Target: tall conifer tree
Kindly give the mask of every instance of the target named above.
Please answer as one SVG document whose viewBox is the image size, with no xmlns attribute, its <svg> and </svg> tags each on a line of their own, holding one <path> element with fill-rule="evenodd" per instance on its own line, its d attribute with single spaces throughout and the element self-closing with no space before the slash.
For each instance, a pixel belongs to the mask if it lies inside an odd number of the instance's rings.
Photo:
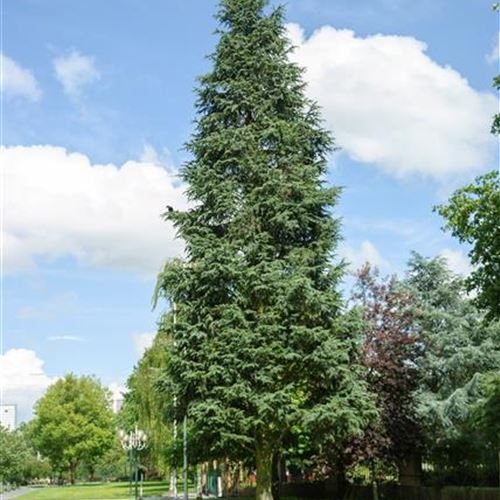
<svg viewBox="0 0 500 500">
<path fill-rule="evenodd" d="M 273 455 L 279 451 L 283 434 L 295 424 L 313 433 L 339 434 L 359 432 L 372 408 L 354 364 L 354 341 L 338 326 L 341 298 L 337 289 L 343 266 L 332 264 L 340 226 L 331 213 L 340 189 L 325 186 L 326 162 L 334 142 L 322 125 L 317 106 L 305 96 L 301 69 L 289 61 L 290 43 L 286 37 L 283 9 L 267 9 L 268 0 L 221 0 L 219 41 L 212 58 L 213 70 L 200 79 L 197 105 L 198 115 L 196 132 L 187 146 L 193 157 L 181 171 L 194 207 L 186 211 L 167 210 L 165 218 L 173 222 L 186 247 L 186 261 L 169 263 L 159 277 L 159 291 L 176 306 L 175 344 L 167 375 L 175 388 L 178 417 L 187 412 L 198 448 L 206 450 L 206 458 L 235 458 L 252 453 L 257 467 L 257 499 L 270 500 Z"/>
</svg>

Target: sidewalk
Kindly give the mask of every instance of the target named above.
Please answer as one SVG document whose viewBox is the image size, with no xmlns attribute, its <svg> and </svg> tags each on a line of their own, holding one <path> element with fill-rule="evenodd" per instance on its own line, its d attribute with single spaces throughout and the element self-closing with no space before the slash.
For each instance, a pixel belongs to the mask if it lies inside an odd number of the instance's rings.
<svg viewBox="0 0 500 500">
<path fill-rule="evenodd" d="M 26 486 L 27 487 L 23 487 L 4 493 L 0 493 L 0 500 L 4 500 L 13 499 L 32 491 L 33 488 Z"/>
</svg>

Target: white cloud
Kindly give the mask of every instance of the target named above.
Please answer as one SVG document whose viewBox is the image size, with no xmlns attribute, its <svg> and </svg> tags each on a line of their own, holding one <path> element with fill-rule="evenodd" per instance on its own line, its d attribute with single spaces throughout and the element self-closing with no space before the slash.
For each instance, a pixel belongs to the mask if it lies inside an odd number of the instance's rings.
<svg viewBox="0 0 500 500">
<path fill-rule="evenodd" d="M 491 50 L 485 57 L 486 60 L 488 64 L 492 64 L 498 62 L 500 58 L 500 31 L 495 38 L 494 44 Z"/>
<path fill-rule="evenodd" d="M 140 162 L 149 163 L 160 166 L 164 166 L 165 168 L 170 169 L 173 163 L 171 154 L 168 148 L 163 148 L 160 153 L 150 144 L 146 143 L 143 148 L 143 152 L 140 158 Z"/>
<path fill-rule="evenodd" d="M 89 56 L 82 55 L 77 50 L 73 50 L 68 54 L 58 57 L 53 60 L 56 77 L 62 85 L 65 93 L 70 97 L 77 98 L 81 96 L 84 87 L 100 79 L 100 72 L 96 69 L 94 58 Z"/>
<path fill-rule="evenodd" d="M 1 89 L 3 94 L 8 97 L 22 97 L 32 101 L 38 101 L 40 98 L 42 93 L 36 80 L 31 71 L 22 67 L 12 59 L 3 54 L 0 54 L 1 78 Z"/>
<path fill-rule="evenodd" d="M 0 356 L 0 380 L 2 392 L 2 402 L 5 404 L 16 404 L 18 411 L 18 422 L 28 420 L 32 414 L 32 408 L 34 404 L 45 392 L 48 386 L 57 380 L 57 378 L 48 376 L 45 372 L 43 367 L 44 363 L 36 354 L 34 350 L 20 349 L 11 349 Z"/>
<path fill-rule="evenodd" d="M 59 336 L 52 336 L 48 337 L 49 342 L 50 341 L 61 341 L 80 342 L 85 342 L 85 340 L 83 337 L 70 335 L 61 335 Z"/>
<path fill-rule="evenodd" d="M 441 66 L 426 54 L 427 45 L 413 37 L 375 35 L 364 38 L 357 37 L 353 31 L 324 26 L 307 38 L 299 25 L 291 23 L 288 27 L 291 42 L 297 47 L 291 58 L 306 69 L 305 77 L 310 95 L 320 103 L 328 126 L 332 128 L 340 146 L 356 161 L 375 164 L 388 173 L 399 177 L 415 173 L 440 179 L 450 174 L 458 174 L 491 165 L 495 142 L 489 133 L 491 119 L 498 102 L 492 94 L 478 92 L 471 87 L 465 78 L 449 66 Z"/>
<path fill-rule="evenodd" d="M 178 186 L 178 179 L 164 168 L 148 163 L 129 161 L 120 167 L 113 165 L 93 165 L 86 155 L 67 152 L 64 148 L 50 146 L 6 147 L 1 150 L 5 185 L 4 214 L 4 267 L 7 272 L 33 267 L 37 258 L 50 260 L 65 256 L 71 256 L 86 264 L 133 271 L 149 275 L 157 273 L 165 259 L 180 255 L 183 248 L 181 241 L 176 239 L 172 225 L 163 221 L 160 216 L 168 204 L 180 209 L 187 208 L 183 186 Z"/>
<path fill-rule="evenodd" d="M 152 346 L 156 333 L 142 333 L 140 334 L 136 334 L 132 336 L 133 341 L 136 352 L 139 357 L 142 357 L 145 351 Z"/>
<path fill-rule="evenodd" d="M 352 247 L 351 245 L 345 244 L 341 245 L 339 249 L 339 253 L 349 264 L 350 271 L 354 271 L 362 267 L 364 264 L 368 263 L 382 270 L 389 270 L 391 267 L 389 262 L 383 258 L 379 251 L 373 243 L 365 239 L 358 248 Z"/>
<path fill-rule="evenodd" d="M 465 276 L 469 275 L 472 270 L 472 266 L 468 258 L 462 251 L 458 250 L 454 250 L 446 248 L 441 251 L 440 254 L 447 262 L 449 268 L 453 273 Z"/>
</svg>

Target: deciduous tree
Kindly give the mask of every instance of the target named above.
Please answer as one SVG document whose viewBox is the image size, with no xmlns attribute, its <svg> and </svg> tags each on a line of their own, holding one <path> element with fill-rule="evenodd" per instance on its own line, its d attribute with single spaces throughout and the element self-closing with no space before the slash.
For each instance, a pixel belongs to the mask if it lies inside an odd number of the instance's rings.
<svg viewBox="0 0 500 500">
<path fill-rule="evenodd" d="M 487 310 L 489 318 L 500 318 L 500 174 L 497 170 L 478 177 L 475 182 L 454 192 L 446 204 L 437 207 L 438 213 L 446 219 L 445 226 L 459 241 L 470 245 L 469 257 L 474 267 L 466 282 L 469 291 L 477 293 L 476 302 L 479 308 Z"/>
<path fill-rule="evenodd" d="M 22 484 L 25 479 L 26 468 L 32 455 L 28 445 L 22 434 L 18 431 L 9 431 L 0 425 L 0 484 L 4 484 L 8 483 L 15 484 Z"/>
<path fill-rule="evenodd" d="M 33 441 L 40 453 L 49 459 L 55 470 L 64 471 L 69 471 L 71 483 L 75 482 L 75 472 L 78 465 L 93 466 L 102 455 L 112 446 L 115 431 L 109 391 L 100 384 L 96 379 L 86 376 L 79 377 L 69 374 L 48 388 L 47 393 L 35 404 L 35 418 L 32 431 Z"/>
<path fill-rule="evenodd" d="M 367 428 L 363 437 L 353 443 L 351 450 L 356 460 L 368 462 L 375 473 L 376 464 L 399 467 L 400 479 L 404 482 L 409 480 L 405 474 L 409 464 L 420 451 L 421 445 L 421 436 L 414 393 L 419 383 L 419 362 L 422 352 L 420 333 L 415 315 L 415 296 L 393 276 L 385 279 L 380 278 L 377 269 L 372 269 L 368 264 L 358 271 L 352 299 L 361 309 L 365 323 L 362 356 L 363 362 L 367 369 L 367 380 L 371 389 L 375 395 L 380 414 L 379 420 Z"/>
</svg>

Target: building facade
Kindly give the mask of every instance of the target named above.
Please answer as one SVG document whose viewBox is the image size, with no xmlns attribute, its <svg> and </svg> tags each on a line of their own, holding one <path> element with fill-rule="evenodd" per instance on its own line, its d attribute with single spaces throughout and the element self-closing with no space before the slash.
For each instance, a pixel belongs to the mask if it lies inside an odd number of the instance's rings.
<svg viewBox="0 0 500 500">
<path fill-rule="evenodd" d="M 16 405 L 12 404 L 0 404 L 0 425 L 10 431 L 16 430 L 17 422 L 17 409 Z"/>
</svg>

